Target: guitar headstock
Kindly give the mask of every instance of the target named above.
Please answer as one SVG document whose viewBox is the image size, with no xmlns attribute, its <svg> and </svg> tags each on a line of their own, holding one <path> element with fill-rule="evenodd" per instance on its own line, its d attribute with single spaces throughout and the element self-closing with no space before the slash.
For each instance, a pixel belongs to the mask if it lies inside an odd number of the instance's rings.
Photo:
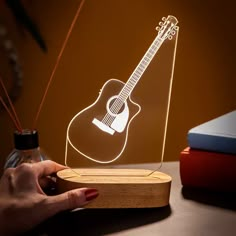
<svg viewBox="0 0 236 236">
<path fill-rule="evenodd" d="M 177 18 L 173 16 L 169 15 L 166 19 L 166 17 L 163 17 L 161 22 L 159 22 L 159 26 L 155 29 L 158 30 L 158 35 L 159 35 L 161 39 L 165 40 L 167 38 L 171 40 L 173 36 L 176 32 L 178 28 L 177 24 L 178 22 Z"/>
</svg>

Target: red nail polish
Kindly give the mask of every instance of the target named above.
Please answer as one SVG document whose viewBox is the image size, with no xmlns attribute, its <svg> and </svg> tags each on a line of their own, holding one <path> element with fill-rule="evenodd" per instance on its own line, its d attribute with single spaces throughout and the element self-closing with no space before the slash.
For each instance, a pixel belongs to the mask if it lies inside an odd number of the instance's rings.
<svg viewBox="0 0 236 236">
<path fill-rule="evenodd" d="M 86 201 L 90 201 L 96 198 L 99 194 L 97 189 L 89 189 L 85 191 L 85 193 Z"/>
</svg>

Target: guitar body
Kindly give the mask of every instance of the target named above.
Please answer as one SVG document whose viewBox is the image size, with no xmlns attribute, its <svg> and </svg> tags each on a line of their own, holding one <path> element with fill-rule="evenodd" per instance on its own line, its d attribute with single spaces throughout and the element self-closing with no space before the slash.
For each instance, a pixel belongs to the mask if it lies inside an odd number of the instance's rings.
<svg viewBox="0 0 236 236">
<path fill-rule="evenodd" d="M 129 126 L 134 117 L 140 112 L 141 108 L 138 104 L 133 102 L 129 96 L 122 104 L 118 97 L 118 95 L 124 86 L 123 82 L 115 79 L 111 79 L 106 82 L 102 88 L 96 101 L 91 105 L 80 112 L 75 116 L 74 116 L 69 125 L 67 131 L 67 140 L 73 148 L 85 157 L 93 161 L 100 163 L 109 163 L 119 158 L 119 157 L 124 151 L 127 141 Z"/>
</svg>

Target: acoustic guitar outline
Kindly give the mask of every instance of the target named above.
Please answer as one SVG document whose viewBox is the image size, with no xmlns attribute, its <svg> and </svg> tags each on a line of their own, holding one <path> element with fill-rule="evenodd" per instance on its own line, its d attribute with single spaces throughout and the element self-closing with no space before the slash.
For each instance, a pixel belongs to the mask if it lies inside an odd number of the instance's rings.
<svg viewBox="0 0 236 236">
<path fill-rule="evenodd" d="M 162 44 L 167 38 L 171 40 L 173 35 L 176 33 L 178 20 L 173 16 L 169 15 L 166 19 L 165 17 L 162 18 L 163 22 L 158 22 L 161 27 L 156 27 L 158 34 L 131 75 L 126 83 L 116 79 L 111 79 L 106 82 L 100 90 L 99 95 L 94 103 L 82 110 L 73 117 L 69 124 L 67 128 L 67 135 L 66 139 L 75 150 L 82 155 L 88 159 L 95 162 L 102 164 L 107 164 L 113 162 L 119 158 L 123 152 L 126 147 L 127 141 L 128 139 L 129 127 L 134 118 L 141 112 L 141 106 L 133 101 L 131 97 L 131 93 L 145 71 L 161 46 Z M 98 103 L 101 98 L 102 93 L 109 84 L 114 82 L 123 84 L 123 87 L 118 95 L 114 95 L 107 100 L 106 107 L 107 112 L 101 121 L 93 117 L 92 124 L 102 131 L 107 133 L 112 136 L 115 132 L 122 133 L 126 129 L 124 144 L 119 153 L 116 157 L 110 160 L 106 161 L 101 161 L 91 157 L 81 151 L 77 148 L 75 146 L 70 139 L 69 132 L 71 126 L 75 119 L 83 113 L 93 107 Z M 127 102 L 127 100 L 132 104 L 137 107 L 138 111 L 129 119 L 129 108 Z M 66 141 L 65 160 L 67 160 L 68 143 Z"/>
</svg>

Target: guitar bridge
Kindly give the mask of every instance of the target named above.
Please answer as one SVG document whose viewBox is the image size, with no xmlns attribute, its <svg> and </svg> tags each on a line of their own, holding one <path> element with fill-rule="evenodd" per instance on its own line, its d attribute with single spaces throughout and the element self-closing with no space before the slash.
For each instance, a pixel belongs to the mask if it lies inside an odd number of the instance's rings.
<svg viewBox="0 0 236 236">
<path fill-rule="evenodd" d="M 105 132 L 109 133 L 109 134 L 113 135 L 115 131 L 108 126 L 102 122 L 98 120 L 95 118 L 94 118 L 92 122 L 94 124 L 100 129 Z"/>
</svg>

